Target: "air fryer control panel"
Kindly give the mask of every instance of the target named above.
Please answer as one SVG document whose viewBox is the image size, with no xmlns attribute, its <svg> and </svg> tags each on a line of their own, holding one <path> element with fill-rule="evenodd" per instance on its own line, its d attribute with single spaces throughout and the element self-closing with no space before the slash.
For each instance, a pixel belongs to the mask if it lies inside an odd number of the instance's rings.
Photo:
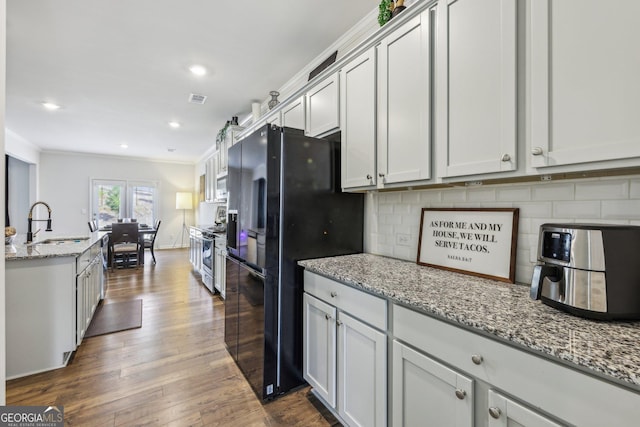
<svg viewBox="0 0 640 427">
<path fill-rule="evenodd" d="M 542 257 L 549 259 L 559 260 L 568 263 L 570 262 L 572 234 L 568 232 L 544 231 L 542 238 Z"/>
</svg>

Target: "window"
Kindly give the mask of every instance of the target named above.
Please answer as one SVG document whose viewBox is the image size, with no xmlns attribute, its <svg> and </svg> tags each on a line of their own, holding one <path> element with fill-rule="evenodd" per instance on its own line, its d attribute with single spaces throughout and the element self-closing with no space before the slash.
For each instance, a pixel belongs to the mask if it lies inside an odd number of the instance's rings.
<svg viewBox="0 0 640 427">
<path fill-rule="evenodd" d="M 91 207 L 92 217 L 97 220 L 99 229 L 116 221 L 120 218 L 130 218 L 135 219 L 140 223 L 152 225 L 157 217 L 157 183 L 148 181 L 101 180 L 92 180 L 92 196 Z"/>
</svg>

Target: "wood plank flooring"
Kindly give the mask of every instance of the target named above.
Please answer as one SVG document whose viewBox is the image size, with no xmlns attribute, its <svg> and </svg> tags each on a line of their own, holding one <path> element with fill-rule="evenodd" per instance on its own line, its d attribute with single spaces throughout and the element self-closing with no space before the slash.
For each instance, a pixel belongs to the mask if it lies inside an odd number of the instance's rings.
<svg viewBox="0 0 640 427">
<path fill-rule="evenodd" d="M 108 290 L 107 300 L 118 301 L 139 298 L 143 300 L 142 328 L 84 339 L 72 362 L 64 368 L 7 382 L 7 405 L 64 405 L 65 426 L 229 426 L 327 426 L 339 424 L 305 387 L 264 405 L 258 401 L 242 374 L 229 355 L 224 344 L 224 304 L 219 296 L 212 296 L 191 272 L 186 249 L 160 251 L 156 252 L 157 264 L 148 263 L 138 269 L 123 269 L 107 273 Z"/>
</svg>

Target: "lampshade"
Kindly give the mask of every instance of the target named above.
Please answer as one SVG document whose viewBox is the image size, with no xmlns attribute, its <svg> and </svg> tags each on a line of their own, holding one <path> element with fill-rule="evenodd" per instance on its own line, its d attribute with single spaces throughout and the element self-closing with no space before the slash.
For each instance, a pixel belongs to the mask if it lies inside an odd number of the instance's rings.
<svg viewBox="0 0 640 427">
<path fill-rule="evenodd" d="M 176 195 L 176 209 L 193 209 L 192 193 L 188 192 L 177 192 Z"/>
</svg>

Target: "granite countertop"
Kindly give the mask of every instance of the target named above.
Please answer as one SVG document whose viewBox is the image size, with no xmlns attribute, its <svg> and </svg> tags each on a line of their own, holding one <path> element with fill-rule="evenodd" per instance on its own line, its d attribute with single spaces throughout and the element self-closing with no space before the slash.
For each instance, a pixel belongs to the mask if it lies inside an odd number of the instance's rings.
<svg viewBox="0 0 640 427">
<path fill-rule="evenodd" d="M 392 301 L 488 335 L 513 345 L 598 375 L 607 379 L 640 390 L 640 321 L 630 322 L 595 321 L 574 316 L 529 299 L 529 286 L 510 284 L 418 265 L 414 263 L 370 254 L 353 255 L 307 260 L 299 262 L 305 269 L 387 298 Z"/>
<path fill-rule="evenodd" d="M 46 233 L 39 234 L 32 244 L 26 244 L 26 234 L 17 234 L 12 245 L 5 245 L 5 261 L 58 257 L 76 257 L 82 254 L 94 244 L 102 239 L 106 232 L 94 232 L 86 236 L 63 236 Z M 71 242 L 43 244 L 45 240 L 56 240 L 61 241 L 58 239 L 71 240 Z"/>
</svg>

